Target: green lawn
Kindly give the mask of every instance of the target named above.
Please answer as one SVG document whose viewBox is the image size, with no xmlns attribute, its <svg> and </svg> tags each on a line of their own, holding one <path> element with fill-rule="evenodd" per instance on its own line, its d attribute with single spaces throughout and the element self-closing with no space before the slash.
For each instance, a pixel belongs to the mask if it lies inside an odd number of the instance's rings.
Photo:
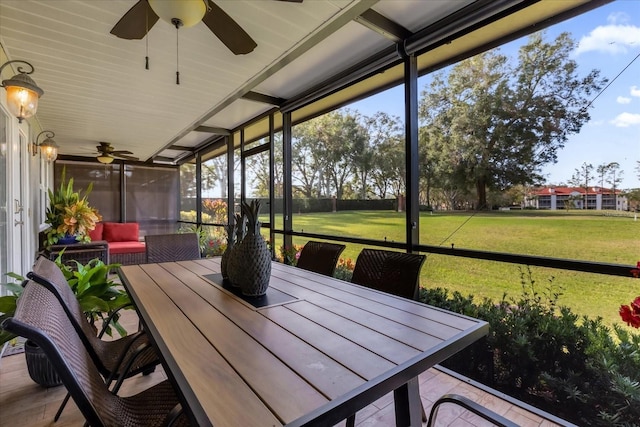
<svg viewBox="0 0 640 427">
<path fill-rule="evenodd" d="M 633 265 L 640 259 L 640 221 L 630 216 L 605 216 L 600 212 L 551 212 L 524 211 L 471 214 L 422 213 L 420 221 L 420 240 L 423 244 L 462 248 L 515 253 Z M 543 268 L 532 267 L 533 276 L 536 281 L 538 292 L 544 292 L 552 279 L 555 291 L 562 291 L 561 303 L 570 306 L 577 313 L 603 317 L 607 323 L 619 322 L 618 311 L 620 304 L 629 302 L 640 293 L 640 280 Z M 498 299 L 506 292 L 511 298 L 521 295 L 520 266 L 511 264 L 429 254 L 421 274 L 421 285 L 427 287 L 442 287 L 478 297 Z M 356 211 L 352 212 L 294 214 L 294 230 L 343 236 L 350 236 L 393 241 L 404 241 L 404 213 L 381 211 Z M 362 246 L 348 244 L 343 256 L 355 260 Z M 304 244 L 308 238 L 296 239 L 293 243 Z"/>
</svg>

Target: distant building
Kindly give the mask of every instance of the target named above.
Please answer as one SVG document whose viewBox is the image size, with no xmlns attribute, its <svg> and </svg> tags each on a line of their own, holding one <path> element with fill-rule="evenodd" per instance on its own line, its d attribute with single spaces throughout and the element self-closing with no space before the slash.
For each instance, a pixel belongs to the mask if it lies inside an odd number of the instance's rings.
<svg viewBox="0 0 640 427">
<path fill-rule="evenodd" d="M 624 211 L 628 210 L 628 202 L 620 190 L 614 190 L 601 187 L 589 187 L 585 192 L 585 188 L 579 187 L 555 186 L 535 188 L 527 197 L 525 201 L 525 206 L 540 209 L 548 209 L 552 210 L 567 209 L 584 209 L 585 199 L 586 192 L 586 209 L 595 210 L 619 210 Z"/>
</svg>

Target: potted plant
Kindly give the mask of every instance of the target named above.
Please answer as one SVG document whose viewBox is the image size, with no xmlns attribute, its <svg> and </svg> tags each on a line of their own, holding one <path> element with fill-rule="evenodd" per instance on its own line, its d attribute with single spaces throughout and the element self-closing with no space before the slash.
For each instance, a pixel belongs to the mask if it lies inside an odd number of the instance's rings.
<svg viewBox="0 0 640 427">
<path fill-rule="evenodd" d="M 102 218 L 95 208 L 90 207 L 87 198 L 93 187 L 91 182 L 82 198 L 81 191 L 74 191 L 73 186 L 73 177 L 66 181 L 66 174 L 64 168 L 61 177 L 60 187 L 56 191 L 48 190 L 49 202 L 49 206 L 46 211 L 46 217 L 45 222 L 51 226 L 46 232 L 47 241 L 48 245 L 59 244 L 69 244 L 77 241 L 84 242 L 90 241 L 88 234 Z"/>
</svg>

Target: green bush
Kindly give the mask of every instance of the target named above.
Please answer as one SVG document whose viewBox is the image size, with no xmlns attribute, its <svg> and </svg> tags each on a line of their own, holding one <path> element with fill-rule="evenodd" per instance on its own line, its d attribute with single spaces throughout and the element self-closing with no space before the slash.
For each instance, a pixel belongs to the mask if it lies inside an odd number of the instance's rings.
<svg viewBox="0 0 640 427">
<path fill-rule="evenodd" d="M 640 335 L 631 333 L 622 327 L 616 326 L 612 330 L 604 325 L 601 318 L 579 317 L 568 308 L 557 304 L 561 292 L 550 277 L 544 292 L 538 293 L 536 283 L 528 269 L 521 272 L 522 294 L 519 299 L 509 298 L 505 294 L 499 303 L 485 299 L 479 303 L 474 302 L 473 296 L 464 296 L 457 292 L 450 295 L 446 289 L 421 289 L 421 298 L 423 302 L 487 321 L 491 325 L 488 336 L 444 362 L 444 366 L 574 423 L 585 426 L 640 425 Z"/>
</svg>

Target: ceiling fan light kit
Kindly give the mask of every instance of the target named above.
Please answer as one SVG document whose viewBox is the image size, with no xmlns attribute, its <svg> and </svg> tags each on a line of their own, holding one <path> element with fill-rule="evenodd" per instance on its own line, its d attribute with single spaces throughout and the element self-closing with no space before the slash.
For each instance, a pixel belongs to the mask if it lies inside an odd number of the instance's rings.
<svg viewBox="0 0 640 427">
<path fill-rule="evenodd" d="M 98 155 L 96 159 L 101 163 L 105 164 L 109 164 L 113 162 L 114 158 L 108 155 Z"/>
<path fill-rule="evenodd" d="M 150 6 L 160 19 L 175 25 L 175 20 L 179 21 L 181 26 L 187 28 L 194 26 L 201 21 L 207 11 L 207 5 L 205 0 L 185 0 L 177 1 L 155 0 L 148 0 Z"/>
</svg>

